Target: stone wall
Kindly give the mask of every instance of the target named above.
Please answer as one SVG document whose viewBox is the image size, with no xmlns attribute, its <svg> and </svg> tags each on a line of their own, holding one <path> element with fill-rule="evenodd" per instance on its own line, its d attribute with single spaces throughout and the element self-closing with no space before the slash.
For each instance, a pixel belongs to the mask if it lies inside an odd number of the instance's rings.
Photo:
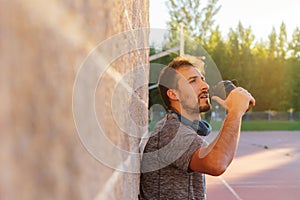
<svg viewBox="0 0 300 200">
<path fill-rule="evenodd" d="M 99 162 L 96 156 L 89 153 L 79 136 L 74 124 L 72 105 L 72 93 L 76 75 L 90 51 L 101 42 L 122 31 L 135 30 L 149 25 L 148 18 L 148 0 L 72 0 L 54 0 L 50 1 L 32 0 L 1 0 L 0 19 L 0 119 L 0 199 L 20 199 L 24 200 L 41 199 L 45 200 L 64 199 L 136 199 L 138 191 L 138 174 L 122 172 L 107 166 L 105 162 Z M 147 102 L 147 85 L 135 88 L 142 79 L 147 82 L 148 72 L 148 49 L 139 49 L 116 58 L 110 65 L 107 72 L 101 77 L 95 97 L 95 107 L 100 126 L 102 126 L 107 137 L 113 144 L 130 152 L 138 152 L 138 145 L 139 141 L 137 137 L 129 137 L 124 130 L 118 127 L 112 115 L 112 101 L 120 80 L 114 76 L 121 77 L 138 67 L 143 69 L 138 75 L 133 73 L 128 82 L 129 87 L 136 89 L 134 92 L 138 99 L 131 93 L 123 97 L 129 100 L 130 115 L 137 124 L 145 127 L 147 123 L 147 107 L 139 102 Z M 113 54 L 119 45 L 114 43 L 111 48 L 107 48 L 106 54 Z M 143 129 L 130 127 L 132 132 L 139 135 Z M 148 42 L 147 33 L 141 42 L 147 47 Z M 115 106 L 113 110 L 117 110 L 124 106 L 120 103 Z M 127 119 L 122 119 L 121 123 L 128 127 Z M 139 163 L 135 160 L 133 164 L 136 168 Z M 110 75 L 108 71 L 113 71 L 115 76 Z M 113 158 L 115 152 L 110 152 Z"/>
</svg>

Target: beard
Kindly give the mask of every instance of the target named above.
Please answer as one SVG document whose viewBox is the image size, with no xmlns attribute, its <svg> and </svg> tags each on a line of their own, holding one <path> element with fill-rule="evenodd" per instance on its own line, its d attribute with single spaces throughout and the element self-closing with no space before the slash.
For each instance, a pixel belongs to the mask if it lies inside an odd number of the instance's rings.
<svg viewBox="0 0 300 200">
<path fill-rule="evenodd" d="M 205 104 L 203 105 L 200 104 L 200 100 L 199 103 L 199 111 L 202 112 L 206 112 L 210 111 L 212 107 L 209 100 L 206 100 Z"/>
<path fill-rule="evenodd" d="M 209 99 L 208 99 L 204 102 L 205 101 L 200 98 L 200 96 L 199 94 L 197 101 L 196 100 L 190 101 L 193 99 L 195 99 L 195 97 L 183 97 L 181 100 L 181 104 L 183 109 L 187 111 L 188 113 L 193 114 L 199 114 L 203 112 L 207 112 L 211 110 L 212 107 Z"/>
</svg>

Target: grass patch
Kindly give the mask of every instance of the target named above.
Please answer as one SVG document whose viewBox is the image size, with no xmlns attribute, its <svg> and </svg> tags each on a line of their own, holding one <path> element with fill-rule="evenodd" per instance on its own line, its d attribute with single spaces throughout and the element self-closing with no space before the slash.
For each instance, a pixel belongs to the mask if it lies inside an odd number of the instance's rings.
<svg viewBox="0 0 300 200">
<path fill-rule="evenodd" d="M 212 127 L 213 132 L 214 131 L 216 131 L 220 130 L 223 123 L 223 121 L 212 121 L 210 122 L 209 122 Z"/>
<path fill-rule="evenodd" d="M 257 121 L 247 121 L 243 120 L 241 130 L 244 131 L 267 131 L 294 130 L 300 130 L 300 121 L 272 121 L 263 120 Z M 216 131 L 220 130 L 221 127 L 223 123 L 223 121 L 220 122 L 212 121 L 211 124 L 213 130 Z M 149 124 L 149 131 L 152 131 L 155 124 L 154 122 L 153 122 Z"/>
<path fill-rule="evenodd" d="M 300 121 L 265 121 L 261 120 L 263 121 L 243 121 L 241 130 L 246 131 L 259 131 L 276 130 L 300 130 Z"/>
</svg>

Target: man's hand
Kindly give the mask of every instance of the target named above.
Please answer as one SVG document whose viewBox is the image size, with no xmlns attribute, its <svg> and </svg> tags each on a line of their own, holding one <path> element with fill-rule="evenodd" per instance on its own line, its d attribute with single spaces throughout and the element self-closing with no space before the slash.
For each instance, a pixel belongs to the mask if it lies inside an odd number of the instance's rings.
<svg viewBox="0 0 300 200">
<path fill-rule="evenodd" d="M 248 111 L 251 107 L 255 105 L 255 100 L 254 98 L 248 91 L 241 87 L 236 87 L 238 88 L 233 89 L 225 100 L 221 99 L 220 97 L 214 96 L 211 98 L 223 107 L 229 112 L 227 113 L 236 113 L 244 115 L 246 111 Z"/>
<path fill-rule="evenodd" d="M 194 154 L 189 165 L 190 169 L 200 172 L 212 175 L 217 176 L 221 175 L 227 168 L 230 164 L 235 154 L 237 147 L 240 134 L 240 130 L 242 121 L 242 117 L 249 108 L 249 106 L 255 105 L 255 100 L 251 94 L 246 90 L 240 87 L 237 87 L 231 91 L 225 100 L 213 95 L 212 99 L 218 103 L 228 111 L 228 113 L 220 130 L 220 134 L 216 140 L 208 146 L 199 148 Z"/>
</svg>

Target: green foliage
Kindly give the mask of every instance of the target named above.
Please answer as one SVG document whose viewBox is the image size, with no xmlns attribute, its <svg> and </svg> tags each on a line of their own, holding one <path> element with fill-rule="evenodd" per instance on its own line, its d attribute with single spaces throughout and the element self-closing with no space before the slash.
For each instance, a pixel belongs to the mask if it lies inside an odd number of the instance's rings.
<svg viewBox="0 0 300 200">
<path fill-rule="evenodd" d="M 192 52 L 193 50 L 192 45 L 196 46 L 195 51 L 200 45 L 208 52 L 218 67 L 223 79 L 238 79 L 239 85 L 250 91 L 256 99 L 256 105 L 252 111 L 263 111 L 267 110 L 286 111 L 292 107 L 295 111 L 300 111 L 300 30 L 297 26 L 293 33 L 291 41 L 288 41 L 285 25 L 283 21 L 277 32 L 274 26 L 266 40 L 255 41 L 255 37 L 252 31 L 251 27 L 244 27 L 240 21 L 236 28 L 231 28 L 226 38 L 222 35 L 217 24 L 215 25 L 214 17 L 219 12 L 220 8 L 218 4 L 218 0 L 208 0 L 206 5 L 202 5 L 202 1 L 198 0 L 169 0 L 168 3 L 170 18 L 168 25 L 170 32 L 165 43 L 172 47 L 179 45 L 179 27 L 180 23 L 184 23 L 185 39 L 186 37 L 185 46 Z M 178 55 L 172 54 L 154 61 L 155 62 L 167 65 L 171 59 Z M 153 90 L 151 94 L 156 94 Z"/>
<path fill-rule="evenodd" d="M 269 46 L 268 50 L 269 54 L 267 55 L 271 58 L 269 59 L 274 59 L 276 55 L 277 47 L 276 49 L 277 45 L 277 36 L 275 28 L 273 27 L 271 34 L 269 36 Z"/>
<path fill-rule="evenodd" d="M 271 131 L 288 130 L 300 130 L 300 122 L 298 121 L 263 121 L 259 120 L 261 121 L 243 121 L 241 129 L 243 131 Z"/>
<path fill-rule="evenodd" d="M 299 60 L 300 56 L 300 30 L 298 26 L 294 31 L 292 36 L 292 40 L 289 44 L 289 49 L 292 53 L 291 57 L 294 58 L 298 58 Z"/>
<path fill-rule="evenodd" d="M 286 27 L 284 23 L 282 22 L 281 26 L 280 27 L 280 31 L 278 41 L 278 57 L 282 59 L 285 59 L 286 55 L 287 47 L 288 46 L 287 42 L 287 38 Z"/>
<path fill-rule="evenodd" d="M 166 2 L 169 9 L 170 19 L 167 23 L 168 29 L 171 30 L 168 37 L 169 43 L 173 46 L 179 45 L 180 24 L 183 24 L 184 28 L 184 32 L 187 39 L 194 42 L 195 40 L 199 42 L 203 47 L 207 43 L 208 35 L 211 28 L 213 28 L 214 22 L 213 18 L 219 11 L 221 7 L 217 5 L 218 0 L 208 0 L 206 5 L 202 5 L 200 0 L 170 0 Z"/>
</svg>

